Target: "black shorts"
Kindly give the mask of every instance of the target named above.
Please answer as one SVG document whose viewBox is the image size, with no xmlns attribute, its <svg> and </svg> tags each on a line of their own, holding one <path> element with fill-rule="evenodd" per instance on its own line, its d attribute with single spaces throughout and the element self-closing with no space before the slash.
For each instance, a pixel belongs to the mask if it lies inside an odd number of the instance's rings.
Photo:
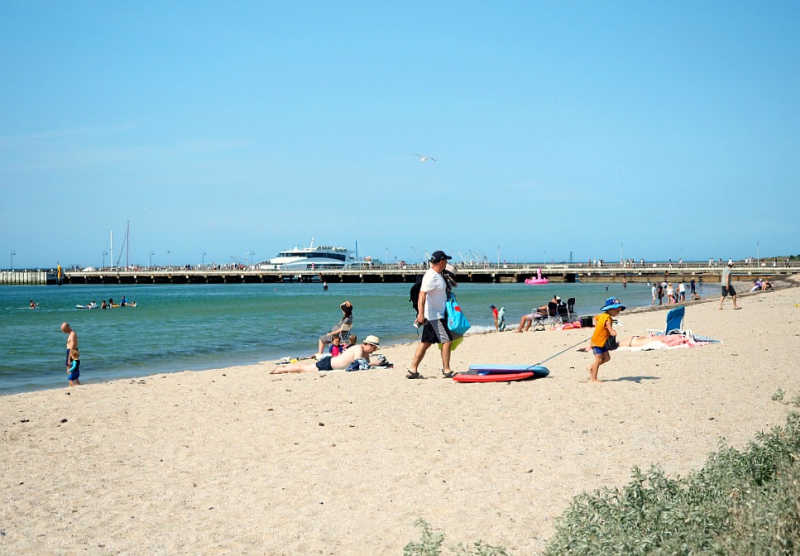
<svg viewBox="0 0 800 556">
<path fill-rule="evenodd" d="M 323 371 L 329 371 L 333 370 L 331 364 L 332 357 L 324 357 L 316 362 L 316 366 L 318 370 Z"/>
<path fill-rule="evenodd" d="M 447 327 L 445 318 L 432 321 L 425 321 L 421 337 L 421 342 L 429 344 L 444 344 L 452 341 L 452 334 Z"/>
<path fill-rule="evenodd" d="M 721 289 L 721 295 L 723 298 L 729 296 L 736 296 L 736 293 L 732 285 L 730 286 L 722 286 Z"/>
</svg>

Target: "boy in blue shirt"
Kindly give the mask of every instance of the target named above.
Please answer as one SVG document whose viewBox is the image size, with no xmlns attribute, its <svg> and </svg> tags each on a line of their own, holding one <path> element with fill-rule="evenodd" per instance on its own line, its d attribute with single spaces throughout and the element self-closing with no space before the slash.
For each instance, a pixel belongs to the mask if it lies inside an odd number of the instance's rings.
<svg viewBox="0 0 800 556">
<path fill-rule="evenodd" d="M 76 347 L 70 350 L 69 359 L 66 372 L 69 383 L 69 386 L 80 385 L 79 379 L 80 373 L 79 369 L 80 365 L 80 356 L 79 351 Z"/>
</svg>

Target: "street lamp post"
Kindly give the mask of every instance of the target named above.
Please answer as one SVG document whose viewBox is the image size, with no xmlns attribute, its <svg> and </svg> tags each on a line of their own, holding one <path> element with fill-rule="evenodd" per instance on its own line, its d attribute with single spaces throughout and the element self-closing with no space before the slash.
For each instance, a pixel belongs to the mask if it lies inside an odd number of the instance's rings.
<svg viewBox="0 0 800 556">
<path fill-rule="evenodd" d="M 101 269 L 105 267 L 105 258 L 108 253 L 107 249 L 102 252 L 101 261 Z"/>
<path fill-rule="evenodd" d="M 14 267 L 13 262 L 13 258 L 16 254 L 16 253 L 12 248 L 10 251 L 10 268 L 13 272 Z"/>
<path fill-rule="evenodd" d="M 152 268 L 152 256 L 156 254 L 154 251 L 150 251 L 149 254 L 149 267 Z"/>
<path fill-rule="evenodd" d="M 205 264 L 205 258 L 207 254 L 205 251 L 203 251 L 202 256 L 202 266 L 206 265 Z"/>
</svg>

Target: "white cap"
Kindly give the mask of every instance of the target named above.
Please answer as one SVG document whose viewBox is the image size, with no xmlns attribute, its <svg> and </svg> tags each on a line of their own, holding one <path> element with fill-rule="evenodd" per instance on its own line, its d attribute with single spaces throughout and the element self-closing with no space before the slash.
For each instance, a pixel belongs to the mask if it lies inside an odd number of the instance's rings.
<svg viewBox="0 0 800 556">
<path fill-rule="evenodd" d="M 379 347 L 380 341 L 378 337 L 374 335 L 368 335 L 363 341 L 362 343 L 374 345 L 374 346 Z"/>
</svg>

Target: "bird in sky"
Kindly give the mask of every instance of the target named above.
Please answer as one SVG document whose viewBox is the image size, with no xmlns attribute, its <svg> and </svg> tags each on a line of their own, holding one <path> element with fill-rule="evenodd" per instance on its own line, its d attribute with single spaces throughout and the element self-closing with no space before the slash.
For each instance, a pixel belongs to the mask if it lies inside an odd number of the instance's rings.
<svg viewBox="0 0 800 556">
<path fill-rule="evenodd" d="M 431 162 L 437 162 L 437 159 L 432 156 L 418 153 L 414 153 L 414 156 L 417 158 L 420 163 Z"/>
</svg>

